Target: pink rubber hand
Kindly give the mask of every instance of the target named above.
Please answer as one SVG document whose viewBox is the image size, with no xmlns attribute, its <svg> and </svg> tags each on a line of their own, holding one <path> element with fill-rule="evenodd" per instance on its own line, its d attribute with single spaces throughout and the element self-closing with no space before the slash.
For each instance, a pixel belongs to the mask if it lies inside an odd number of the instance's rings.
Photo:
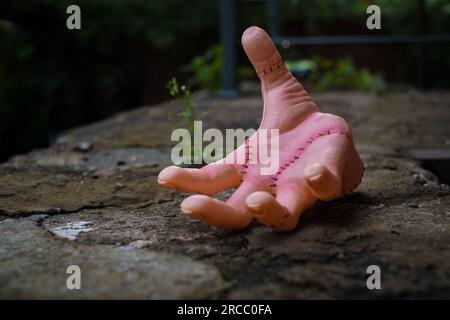
<svg viewBox="0 0 450 320">
<path fill-rule="evenodd" d="M 181 210 L 191 217 L 213 226 L 231 229 L 241 229 L 247 227 L 254 217 L 266 226 L 276 230 L 287 231 L 295 228 L 302 212 L 313 205 L 318 199 L 326 201 L 343 196 L 352 191 L 360 184 L 364 169 L 363 163 L 355 150 L 350 129 L 344 119 L 331 114 L 320 113 L 318 109 L 302 86 L 286 68 L 277 49 L 266 32 L 259 27 L 249 27 L 242 36 L 242 44 L 261 81 L 261 89 L 264 100 L 264 114 L 259 129 L 279 128 L 279 170 L 274 175 L 261 175 L 260 164 L 224 164 L 223 160 L 198 169 L 185 169 L 174 166 L 167 167 L 159 173 L 158 181 L 162 186 L 187 192 L 200 193 L 186 198 L 181 205 Z M 229 188 L 238 188 L 226 203 L 210 197 L 208 197 Z M 236 149 L 235 153 L 257 142 L 254 134 L 244 145 Z M 227 158 L 234 156 L 233 152 Z"/>
</svg>

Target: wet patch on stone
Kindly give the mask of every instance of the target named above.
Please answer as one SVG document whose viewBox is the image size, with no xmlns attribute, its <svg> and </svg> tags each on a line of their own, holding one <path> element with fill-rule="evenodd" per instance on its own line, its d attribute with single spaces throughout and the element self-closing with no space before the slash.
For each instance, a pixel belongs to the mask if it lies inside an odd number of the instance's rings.
<svg viewBox="0 0 450 320">
<path fill-rule="evenodd" d="M 56 227 L 50 230 L 54 235 L 61 238 L 65 238 L 69 240 L 74 240 L 77 238 L 78 234 L 95 230 L 95 229 L 88 226 L 92 223 L 88 221 L 73 221 L 75 222 L 70 222 L 63 226 Z"/>
</svg>

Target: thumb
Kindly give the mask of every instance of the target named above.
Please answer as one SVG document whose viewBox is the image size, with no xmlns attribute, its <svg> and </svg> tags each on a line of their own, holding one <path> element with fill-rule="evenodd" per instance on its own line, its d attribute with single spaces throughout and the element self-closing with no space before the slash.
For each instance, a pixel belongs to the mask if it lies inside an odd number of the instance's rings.
<svg viewBox="0 0 450 320">
<path fill-rule="evenodd" d="M 253 26 L 246 29 L 243 34 L 241 39 L 243 47 L 250 61 L 254 67 L 258 75 L 262 81 L 267 81 L 272 82 L 278 79 L 289 72 L 288 71 L 283 62 L 281 56 L 269 35 L 262 29 L 255 26 Z"/>
</svg>

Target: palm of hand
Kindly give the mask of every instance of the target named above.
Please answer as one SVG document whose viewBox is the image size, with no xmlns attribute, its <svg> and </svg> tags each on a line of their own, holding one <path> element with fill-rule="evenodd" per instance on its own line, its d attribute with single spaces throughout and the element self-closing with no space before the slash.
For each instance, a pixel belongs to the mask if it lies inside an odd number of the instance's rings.
<svg viewBox="0 0 450 320">
<path fill-rule="evenodd" d="M 264 100 L 264 114 L 259 130 L 242 145 L 224 159 L 199 169 L 184 169 L 172 166 L 164 169 L 158 177 L 158 182 L 165 187 L 203 194 L 191 196 L 184 200 L 181 207 L 185 213 L 210 225 L 233 229 L 245 228 L 255 218 L 272 229 L 285 231 L 294 229 L 302 212 L 313 205 L 318 200 L 331 200 L 353 191 L 360 183 L 365 168 L 354 147 L 350 130 L 343 119 L 335 115 L 321 113 L 298 81 L 288 72 L 268 35 L 261 28 L 251 27 L 245 31 L 242 40 L 244 48 L 261 80 L 261 89 Z M 259 146 L 257 135 L 261 129 L 279 129 L 279 166 L 273 175 L 262 175 L 260 163 L 248 162 L 250 150 L 258 150 Z M 238 188 L 226 203 L 207 196 L 230 188 Z M 238 155 L 246 154 L 246 160 L 244 164 L 235 163 Z"/>
</svg>

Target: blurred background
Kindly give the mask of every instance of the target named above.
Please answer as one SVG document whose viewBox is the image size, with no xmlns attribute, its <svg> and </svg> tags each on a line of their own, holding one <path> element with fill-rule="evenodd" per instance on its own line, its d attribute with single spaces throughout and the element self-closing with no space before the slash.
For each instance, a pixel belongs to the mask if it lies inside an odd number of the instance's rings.
<svg viewBox="0 0 450 320">
<path fill-rule="evenodd" d="M 121 111 L 170 99 L 174 92 L 167 89 L 167 82 L 175 76 L 179 83 L 189 84 L 192 92 L 202 92 L 227 98 L 245 95 L 245 88 L 257 80 L 240 46 L 240 36 L 247 26 L 257 25 L 266 29 L 274 38 L 293 73 L 303 80 L 307 89 L 313 92 L 328 90 L 360 90 L 380 93 L 414 87 L 424 90 L 450 89 L 450 0 L 319 0 L 315 1 L 297 0 L 263 1 L 217 0 L 17 0 L 0 2 L 0 161 L 4 161 L 13 155 L 49 145 L 66 129 L 99 120 Z M 371 3 L 381 6 L 381 30 L 368 30 L 366 26 L 366 9 Z M 66 25 L 66 7 L 76 3 L 81 9 L 81 30 L 67 30 Z"/>
</svg>

